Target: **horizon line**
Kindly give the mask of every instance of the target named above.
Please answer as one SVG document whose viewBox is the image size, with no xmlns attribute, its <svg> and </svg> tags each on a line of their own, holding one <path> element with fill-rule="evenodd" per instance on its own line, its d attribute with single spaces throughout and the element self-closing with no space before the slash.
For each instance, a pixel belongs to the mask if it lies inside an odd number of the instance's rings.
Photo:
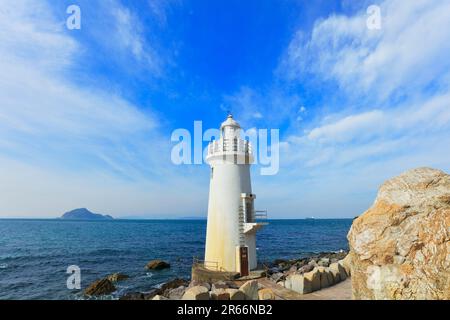
<svg viewBox="0 0 450 320">
<path fill-rule="evenodd" d="M 0 220 L 55 220 L 78 221 L 102 221 L 125 220 L 207 220 L 207 217 L 169 217 L 165 218 L 159 217 L 133 217 L 129 218 L 125 217 L 121 217 L 110 219 L 64 219 L 60 217 L 0 217 Z M 273 220 L 343 220 L 354 219 L 357 217 L 313 217 L 315 218 L 309 217 L 305 217 L 291 218 L 281 217 L 279 218 L 273 218 L 267 219 L 268 221 Z"/>
</svg>

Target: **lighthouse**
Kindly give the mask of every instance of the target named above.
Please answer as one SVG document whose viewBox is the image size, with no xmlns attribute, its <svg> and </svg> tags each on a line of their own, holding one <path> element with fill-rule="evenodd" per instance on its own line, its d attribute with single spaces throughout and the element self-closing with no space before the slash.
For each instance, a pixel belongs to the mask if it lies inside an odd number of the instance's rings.
<svg viewBox="0 0 450 320">
<path fill-rule="evenodd" d="M 256 244 L 256 233 L 265 223 L 259 222 L 261 218 L 267 218 L 263 211 L 255 211 L 254 204 L 256 197 L 252 192 L 250 167 L 254 160 L 251 143 L 241 138 L 241 127 L 230 114 L 220 127 L 220 139 L 212 142 L 208 145 L 206 161 L 210 166 L 210 183 L 207 228 L 204 265 L 207 269 L 219 271 L 238 272 L 243 276 L 248 275 L 249 271 L 257 267 Z"/>
</svg>

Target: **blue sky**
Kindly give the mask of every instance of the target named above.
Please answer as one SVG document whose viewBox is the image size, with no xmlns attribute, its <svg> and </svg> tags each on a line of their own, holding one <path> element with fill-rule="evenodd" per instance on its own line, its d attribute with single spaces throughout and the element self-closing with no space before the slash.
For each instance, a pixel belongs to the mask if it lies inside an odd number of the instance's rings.
<svg viewBox="0 0 450 320">
<path fill-rule="evenodd" d="M 170 161 L 171 134 L 177 127 L 192 130 L 194 121 L 201 120 L 204 128 L 218 128 L 229 109 L 245 128 L 274 128 L 280 130 L 280 172 L 274 176 L 261 176 L 253 169 L 253 185 L 258 208 L 267 209 L 272 218 L 321 217 L 354 217 L 370 207 L 378 187 L 384 180 L 414 167 L 431 166 L 448 172 L 450 165 L 450 36 L 450 4 L 446 1 L 406 1 L 396 0 L 374 1 L 191 1 L 173 0 L 119 1 L 43 1 L 19 0 L 2 2 L 0 13 L 0 217 L 54 217 L 72 208 L 83 207 L 120 217 L 160 217 L 205 216 L 207 205 L 209 171 L 206 165 L 176 166 Z M 71 3 L 81 7 L 81 30 L 68 30 L 66 9 Z M 381 7 L 381 30 L 369 30 L 366 25 L 368 5 Z"/>
</svg>

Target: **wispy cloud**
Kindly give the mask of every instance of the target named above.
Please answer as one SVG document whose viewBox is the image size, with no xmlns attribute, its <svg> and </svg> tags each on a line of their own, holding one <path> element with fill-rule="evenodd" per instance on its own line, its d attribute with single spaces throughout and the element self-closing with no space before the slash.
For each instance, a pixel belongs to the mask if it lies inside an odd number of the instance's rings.
<svg viewBox="0 0 450 320">
<path fill-rule="evenodd" d="M 295 117 L 292 117 L 293 113 L 299 115 L 304 114 L 298 94 L 289 94 L 282 89 L 275 86 L 271 88 L 266 93 L 246 86 L 242 86 L 238 91 L 232 94 L 224 96 L 224 101 L 222 105 L 222 109 L 232 111 L 244 127 L 250 127 L 257 126 L 263 128 L 279 128 L 284 121 L 297 121 Z"/>
<path fill-rule="evenodd" d="M 450 169 L 450 152 L 444 146 L 450 142 L 450 61 L 446 58 L 450 53 L 450 35 L 445 30 L 450 28 L 450 3 L 439 1 L 419 1 L 411 2 L 388 0 L 381 3 L 382 30 L 369 30 L 366 26 L 366 8 L 362 8 L 353 15 L 335 15 L 316 21 L 311 32 L 299 31 L 294 34 L 277 70 L 277 76 L 285 81 L 288 86 L 333 84 L 332 91 L 326 85 L 322 100 L 326 107 L 313 109 L 314 114 L 298 128 L 292 127 L 288 130 L 291 134 L 285 139 L 280 157 L 282 165 L 278 182 L 283 181 L 283 192 L 293 196 L 285 198 L 286 212 L 293 212 L 296 208 L 298 213 L 326 216 L 341 215 L 349 216 L 356 215 L 369 206 L 378 186 L 384 179 L 416 166 L 432 166 L 446 170 Z M 320 198 L 327 199 L 321 206 L 312 204 Z M 301 198 L 295 198 L 295 194 L 301 194 Z M 340 98 L 333 99 L 338 93 Z"/>
<path fill-rule="evenodd" d="M 448 85 L 450 61 L 446 58 L 450 49 L 450 35 L 447 31 L 450 27 L 450 3 L 441 0 L 407 2 L 399 0 L 387 0 L 380 4 L 382 20 L 382 30 L 369 30 L 366 26 L 367 15 L 364 6 L 359 13 L 353 16 L 333 15 L 326 19 L 317 21 L 310 35 L 298 31 L 290 44 L 279 70 L 279 74 L 293 80 L 306 79 L 312 75 L 324 80 L 336 80 L 342 89 L 358 98 L 367 94 L 379 101 L 395 96 L 414 94 L 414 89 L 423 92 L 433 86 Z"/>
<path fill-rule="evenodd" d="M 88 206 L 101 212 L 140 214 L 150 213 L 171 214 L 181 213 L 180 207 L 175 204 L 162 207 L 158 204 L 165 199 L 169 200 L 174 183 L 181 186 L 186 183 L 184 178 L 177 176 L 170 163 L 169 139 L 161 134 L 159 120 L 149 108 L 145 110 L 123 98 L 118 91 L 97 89 L 74 83 L 71 73 L 82 59 L 88 48 L 83 48 L 77 39 L 66 30 L 60 20 L 51 14 L 50 2 L 21 0 L 8 3 L 0 9 L 0 104 L 0 191 L 0 216 L 28 215 L 53 216 L 70 207 Z M 117 16 L 120 39 L 112 39 L 111 44 L 119 51 L 126 47 L 137 59 L 149 60 L 147 48 L 134 29 L 136 21 L 126 9 L 115 7 Z M 190 192 L 186 192 L 186 197 L 179 197 L 192 205 L 193 211 L 202 206 L 201 198 L 189 199 Z M 186 189 L 194 192 L 195 186 Z"/>
<path fill-rule="evenodd" d="M 114 23 L 110 26 L 113 30 L 112 35 L 108 40 L 113 42 L 115 46 L 130 52 L 131 54 L 140 64 L 145 66 L 155 74 L 159 76 L 162 72 L 162 62 L 154 47 L 148 43 L 144 36 L 143 26 L 140 21 L 137 15 L 128 8 L 123 6 L 119 2 L 110 0 L 106 5 L 107 11 L 112 16 Z M 158 6 L 154 2 L 153 8 L 159 19 L 166 19 L 164 13 L 164 9 Z"/>
<path fill-rule="evenodd" d="M 154 28 L 161 30 L 168 26 L 170 5 L 163 1 L 150 1 L 139 7 L 149 9 L 145 12 L 118 0 L 96 2 L 81 0 L 83 22 L 81 32 L 65 31 L 64 14 L 55 16 L 54 2 L 20 0 L 8 2 L 0 11 L 0 215 L 55 215 L 70 207 L 87 206 L 94 211 L 117 214 L 200 214 L 205 212 L 208 177 L 206 167 L 174 167 L 170 161 L 169 120 L 146 90 L 150 81 L 134 82 L 138 78 L 164 80 L 170 73 L 170 49 L 174 42 L 185 40 L 168 37 L 162 46 Z M 450 140 L 450 40 L 450 7 L 446 1 L 414 1 L 386 0 L 381 2 L 382 30 L 366 29 L 366 8 L 353 2 L 348 14 L 341 13 L 318 19 L 310 32 L 301 25 L 277 59 L 280 63 L 272 80 L 252 79 L 218 98 L 224 110 L 231 110 L 245 128 L 281 128 L 281 167 L 278 176 L 254 176 L 259 208 L 268 208 L 273 216 L 353 216 L 366 209 L 372 200 L 378 185 L 386 178 L 415 166 L 430 165 L 446 170 L 450 169 L 450 152 L 446 146 Z M 129 92 L 134 90 L 146 98 L 137 99 Z M 187 78 L 193 75 L 187 70 L 177 70 Z M 120 81 L 109 80 L 109 76 L 118 77 Z M 175 85 L 167 90 L 178 91 Z"/>
<path fill-rule="evenodd" d="M 348 116 L 333 123 L 314 128 L 308 133 L 308 138 L 312 140 L 327 141 L 344 141 L 355 138 L 359 138 L 366 133 L 372 134 L 372 127 L 379 128 L 375 125 L 383 121 L 383 112 L 376 110 L 360 114 Z"/>
<path fill-rule="evenodd" d="M 170 11 L 171 7 L 175 5 L 179 5 L 181 1 L 177 0 L 148 0 L 148 6 L 160 25 L 164 27 L 167 25 L 168 21 L 167 12 Z"/>
</svg>

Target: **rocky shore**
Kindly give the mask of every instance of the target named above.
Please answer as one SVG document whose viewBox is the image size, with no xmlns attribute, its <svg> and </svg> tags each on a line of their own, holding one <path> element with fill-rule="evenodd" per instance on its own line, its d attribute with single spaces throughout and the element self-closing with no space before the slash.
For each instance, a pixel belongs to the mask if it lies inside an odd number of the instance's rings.
<svg viewBox="0 0 450 320">
<path fill-rule="evenodd" d="M 265 278 L 278 285 L 302 294 L 309 293 L 333 285 L 346 278 L 350 273 L 349 269 L 344 267 L 343 259 L 347 256 L 347 252 L 342 250 L 338 252 L 325 252 L 298 259 L 287 260 L 279 259 L 261 266 L 261 270 L 257 271 L 254 276 L 255 279 L 239 278 L 227 281 L 222 280 L 213 282 L 183 279 L 177 278 L 167 282 L 160 287 L 154 287 L 145 292 L 130 292 L 120 296 L 118 300 L 273 300 L 277 298 L 270 288 L 264 288 L 258 282 L 257 278 Z M 108 295 L 116 291 L 116 283 L 129 277 L 125 274 L 114 273 L 96 281 L 84 290 L 84 295 L 88 298 Z M 161 260 L 151 260 L 144 268 L 157 271 L 166 268 L 170 268 L 170 264 Z"/>
<path fill-rule="evenodd" d="M 286 261 L 280 260 L 276 261 L 274 266 L 270 267 L 268 270 L 269 279 L 281 286 L 301 294 L 306 294 L 335 285 L 350 276 L 351 270 L 346 251 L 341 250 L 340 252 L 332 253 L 323 253 L 306 258 Z"/>
<path fill-rule="evenodd" d="M 184 279 L 175 279 L 166 283 L 159 288 L 150 288 L 148 293 L 127 293 L 119 299 L 138 300 L 272 300 L 283 296 L 290 298 L 300 298 L 319 290 L 328 288 L 346 280 L 341 287 L 351 292 L 353 299 L 450 299 L 450 196 L 450 175 L 442 171 L 429 168 L 416 168 L 386 181 L 380 188 L 374 205 L 354 220 L 348 236 L 350 251 L 328 252 L 320 253 L 297 259 L 289 260 L 280 259 L 264 265 L 249 277 L 215 281 L 203 280 L 213 278 L 205 268 L 189 281 Z M 115 284 L 126 276 L 114 273 L 95 282 L 85 290 L 85 296 L 95 296 L 109 294 L 116 291 Z M 171 267 L 169 263 L 159 260 L 154 260 L 145 265 L 147 269 L 158 270 Z M 351 274 L 351 288 L 345 286 Z"/>
</svg>

